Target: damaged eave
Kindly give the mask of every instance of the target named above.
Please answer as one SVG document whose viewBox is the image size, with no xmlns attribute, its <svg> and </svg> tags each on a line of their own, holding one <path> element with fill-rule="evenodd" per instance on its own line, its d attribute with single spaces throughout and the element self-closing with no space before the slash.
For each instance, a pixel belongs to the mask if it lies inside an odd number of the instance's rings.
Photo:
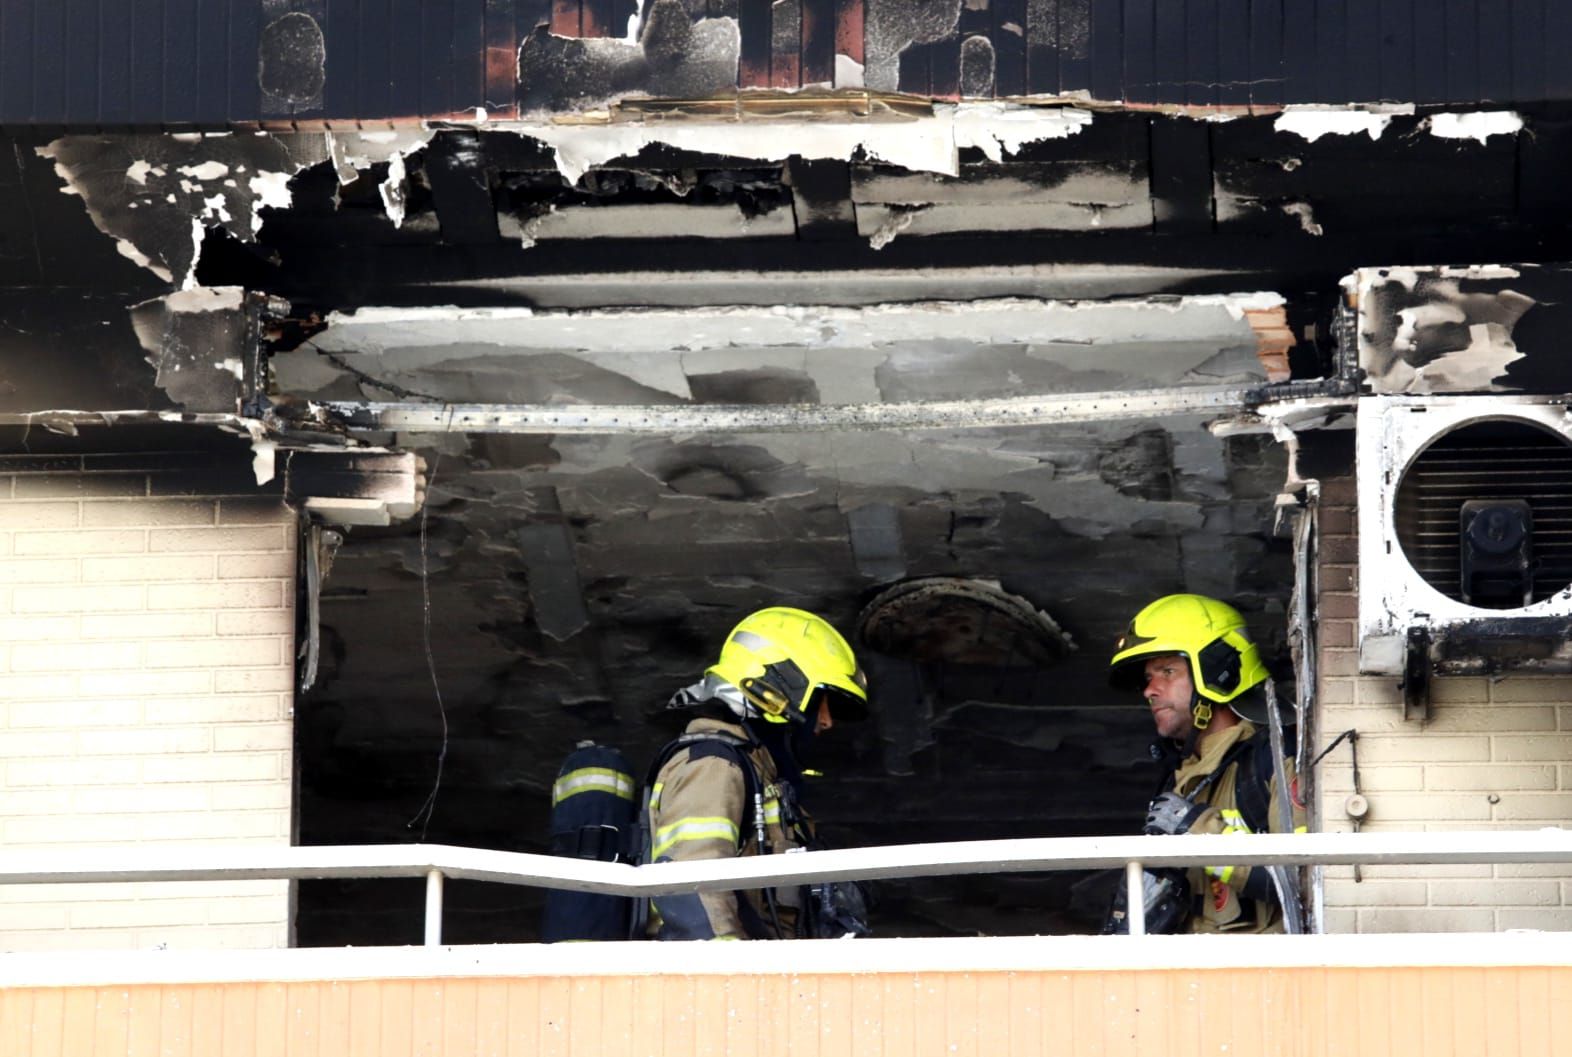
<svg viewBox="0 0 1572 1057">
<path fill-rule="evenodd" d="M 355 431 L 392 431 L 427 433 L 649 434 L 660 435 L 967 429 L 1052 425 L 1227 413 L 1256 408 L 1274 399 L 1276 386 L 1220 387 L 1046 395 L 993 399 L 845 405 L 742 405 L 660 406 L 615 405 L 571 407 L 476 404 L 421 404 L 392 402 L 330 401 L 308 405 L 317 421 Z M 1305 384 L 1283 388 L 1283 394 L 1305 395 Z M 1323 415 L 1344 403 L 1340 399 L 1315 411 Z"/>
</svg>

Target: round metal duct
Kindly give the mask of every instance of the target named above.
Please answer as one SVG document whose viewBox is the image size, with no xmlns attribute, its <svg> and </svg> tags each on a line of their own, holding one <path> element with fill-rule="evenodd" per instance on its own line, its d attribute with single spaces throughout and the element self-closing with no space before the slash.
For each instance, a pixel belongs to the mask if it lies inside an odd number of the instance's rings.
<svg viewBox="0 0 1572 1057">
<path fill-rule="evenodd" d="M 1053 619 L 1021 597 L 1004 591 L 995 582 L 947 577 L 909 579 L 890 588 L 871 600 L 857 619 L 858 634 L 863 645 L 885 655 L 926 663 L 1034 668 L 1053 663 L 1075 647 Z"/>
<path fill-rule="evenodd" d="M 1546 599 L 1572 583 L 1572 447 L 1564 437 L 1536 423 L 1511 419 L 1490 419 L 1458 427 L 1437 437 L 1410 463 L 1398 485 L 1393 507 L 1395 532 L 1404 556 L 1429 585 L 1452 599 L 1485 609 L 1514 609 Z"/>
</svg>

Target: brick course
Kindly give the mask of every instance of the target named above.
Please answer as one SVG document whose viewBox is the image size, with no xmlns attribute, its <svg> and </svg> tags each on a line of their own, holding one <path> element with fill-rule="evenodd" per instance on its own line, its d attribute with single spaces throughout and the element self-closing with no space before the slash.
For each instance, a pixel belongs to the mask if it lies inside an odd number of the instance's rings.
<svg viewBox="0 0 1572 1057">
<path fill-rule="evenodd" d="M 1363 831 L 1432 831 L 1528 828 L 1572 823 L 1572 677 L 1521 675 L 1432 679 L 1429 716 L 1424 722 L 1405 720 L 1397 679 L 1357 675 L 1353 605 L 1357 598 L 1358 570 L 1348 564 L 1356 550 L 1353 476 L 1323 479 L 1320 556 L 1318 721 L 1322 746 L 1346 729 L 1357 728 L 1361 789 L 1370 807 Z M 1365 867 L 1357 885 L 1350 867 L 1325 869 L 1323 923 L 1330 932 L 1572 930 L 1572 865 L 1479 865 Z M 1324 760 L 1318 773 L 1318 806 L 1322 829 L 1345 832 L 1352 827 L 1343 807 L 1354 786 L 1345 745 Z"/>
<path fill-rule="evenodd" d="M 7 850 L 290 843 L 291 817 L 295 525 L 293 513 L 275 496 L 193 497 L 158 473 L 158 457 L 138 456 L 146 471 L 4 473 L 0 482 L 0 564 L 0 710 L 6 733 L 0 764 L 0 839 Z M 63 950 L 163 946 L 195 948 L 281 946 L 288 942 L 289 887 L 286 882 L 59 886 L 0 893 L 0 950 Z"/>
</svg>

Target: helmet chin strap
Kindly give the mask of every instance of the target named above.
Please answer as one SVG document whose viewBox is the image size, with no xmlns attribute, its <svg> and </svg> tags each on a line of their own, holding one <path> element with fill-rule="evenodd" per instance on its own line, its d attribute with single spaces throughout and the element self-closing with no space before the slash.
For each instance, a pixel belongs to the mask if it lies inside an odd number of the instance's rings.
<svg viewBox="0 0 1572 1057">
<path fill-rule="evenodd" d="M 1192 719 L 1192 726 L 1185 739 L 1183 746 L 1183 756 L 1187 758 L 1197 753 L 1199 742 L 1205 731 L 1209 727 L 1213 713 L 1211 703 L 1200 696 L 1197 691 L 1192 690 L 1192 699 L 1190 705 L 1190 712 Z"/>
</svg>

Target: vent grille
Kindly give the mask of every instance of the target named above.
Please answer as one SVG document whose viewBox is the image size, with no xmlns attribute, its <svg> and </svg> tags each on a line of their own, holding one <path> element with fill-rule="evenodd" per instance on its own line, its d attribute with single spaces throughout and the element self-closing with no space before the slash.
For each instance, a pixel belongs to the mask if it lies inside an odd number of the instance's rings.
<svg viewBox="0 0 1572 1057">
<path fill-rule="evenodd" d="M 1405 557 L 1426 582 L 1449 598 L 1462 602 L 1460 520 L 1462 503 L 1472 500 L 1524 500 L 1532 508 L 1533 602 L 1543 601 L 1572 583 L 1572 446 L 1561 436 L 1534 423 L 1494 420 L 1463 426 L 1436 439 L 1413 461 L 1399 485 L 1394 506 L 1395 530 Z"/>
</svg>

